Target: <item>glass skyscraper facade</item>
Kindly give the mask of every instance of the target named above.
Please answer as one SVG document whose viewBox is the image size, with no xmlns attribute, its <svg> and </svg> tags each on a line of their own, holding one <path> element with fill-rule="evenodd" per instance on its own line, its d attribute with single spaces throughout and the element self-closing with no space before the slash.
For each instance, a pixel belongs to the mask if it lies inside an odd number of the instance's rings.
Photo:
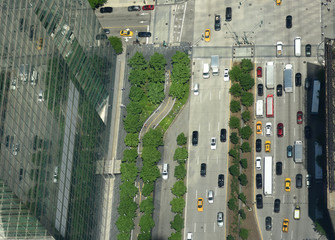
<svg viewBox="0 0 335 240">
<path fill-rule="evenodd" d="M 108 114 L 108 106 L 112 99 L 111 90 L 113 86 L 113 68 L 116 57 L 103 30 L 87 0 L 1 0 L 0 5 L 0 135 L 1 142 L 0 169 L 0 239 L 100 239 L 105 227 L 102 215 L 105 210 L 102 206 L 105 185 L 109 176 L 102 171 L 107 152 L 109 123 L 102 113 Z"/>
</svg>

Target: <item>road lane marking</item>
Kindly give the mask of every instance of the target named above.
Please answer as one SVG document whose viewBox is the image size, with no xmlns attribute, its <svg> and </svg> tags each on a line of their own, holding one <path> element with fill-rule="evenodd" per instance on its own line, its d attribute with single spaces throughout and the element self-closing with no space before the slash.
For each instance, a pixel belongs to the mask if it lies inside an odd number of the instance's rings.
<svg viewBox="0 0 335 240">
<path fill-rule="evenodd" d="M 196 221 L 194 224 L 194 229 L 193 231 L 195 234 L 196 230 Z"/>
<path fill-rule="evenodd" d="M 218 122 L 218 130 L 217 128 L 218 132 L 220 128 L 220 122 Z"/>
<path fill-rule="evenodd" d="M 210 92 L 210 96 L 209 100 L 211 100 L 211 90 Z"/>
<path fill-rule="evenodd" d="M 195 193 L 196 193 L 196 199 L 198 199 L 197 195 L 198 195 L 197 189 Z"/>
<path fill-rule="evenodd" d="M 295 132 L 296 128 L 294 128 L 294 136 L 297 134 Z"/>
<path fill-rule="evenodd" d="M 206 223 L 204 223 L 204 232 L 206 232 Z"/>
<path fill-rule="evenodd" d="M 208 131 L 210 131 L 211 127 L 210 122 L 208 124 Z"/>
</svg>

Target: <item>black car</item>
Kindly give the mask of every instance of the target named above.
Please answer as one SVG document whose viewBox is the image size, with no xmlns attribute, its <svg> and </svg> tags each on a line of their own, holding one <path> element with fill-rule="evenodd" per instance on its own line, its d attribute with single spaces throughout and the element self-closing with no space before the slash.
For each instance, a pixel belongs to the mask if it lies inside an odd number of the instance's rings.
<svg viewBox="0 0 335 240">
<path fill-rule="evenodd" d="M 197 146 L 198 144 L 198 131 L 193 131 L 192 136 L 192 144 L 193 146 Z"/>
<path fill-rule="evenodd" d="M 275 213 L 279 213 L 280 211 L 280 199 L 275 199 L 274 204 L 274 211 Z"/>
<path fill-rule="evenodd" d="M 268 215 L 265 219 L 266 230 L 269 231 L 271 231 L 272 227 L 272 218 L 269 216 Z"/>
<path fill-rule="evenodd" d="M 286 17 L 286 28 L 289 28 L 287 29 L 292 28 L 292 15 L 291 17 L 290 15 Z"/>
<path fill-rule="evenodd" d="M 206 163 L 202 163 L 201 166 L 200 175 L 203 177 L 207 176 L 206 175 Z"/>
<path fill-rule="evenodd" d="M 276 89 L 277 91 L 277 96 L 280 96 L 278 97 L 282 96 L 282 85 L 280 84 L 278 84 Z"/>
<path fill-rule="evenodd" d="M 263 207 L 263 203 L 262 194 L 257 194 L 256 197 L 256 201 L 257 209 L 262 209 Z"/>
<path fill-rule="evenodd" d="M 257 88 L 258 92 L 258 96 L 263 96 L 263 84 L 258 84 Z"/>
<path fill-rule="evenodd" d="M 282 162 L 277 162 L 276 165 L 276 175 L 281 175 L 282 173 Z"/>
<path fill-rule="evenodd" d="M 129 6 L 128 9 L 128 11 L 140 11 L 141 9 L 141 7 L 139 6 Z"/>
<path fill-rule="evenodd" d="M 257 189 L 261 189 L 262 187 L 262 175 L 260 174 L 256 174 L 256 185 Z"/>
<path fill-rule="evenodd" d="M 221 29 L 221 19 L 220 15 L 215 15 L 215 23 L 214 28 L 215 26 L 215 31 L 220 31 Z"/>
<path fill-rule="evenodd" d="M 231 21 L 232 19 L 232 8 L 231 7 L 227 7 L 226 10 L 226 21 Z"/>
<path fill-rule="evenodd" d="M 309 44 L 308 43 L 305 47 L 305 51 L 306 57 L 311 57 L 311 45 Z"/>
<path fill-rule="evenodd" d="M 305 136 L 306 138 L 310 138 L 312 134 L 311 131 L 311 127 L 309 126 L 305 126 L 304 130 Z"/>
<path fill-rule="evenodd" d="M 256 152 L 261 152 L 262 147 L 260 146 L 262 146 L 262 142 L 261 139 L 257 139 L 256 142 Z"/>
<path fill-rule="evenodd" d="M 302 188 L 302 174 L 297 174 L 296 177 L 296 188 Z"/>
<path fill-rule="evenodd" d="M 113 8 L 111 7 L 102 7 L 104 8 L 100 8 L 100 13 L 112 13 L 113 12 Z"/>
<path fill-rule="evenodd" d="M 219 174 L 218 177 L 218 187 L 222 188 L 223 186 L 224 188 L 224 174 Z"/>
<path fill-rule="evenodd" d="M 295 85 L 297 86 L 301 86 L 301 73 L 296 73 L 295 76 Z"/>
<path fill-rule="evenodd" d="M 138 32 L 138 37 L 151 37 L 151 33 L 149 32 Z"/>
<path fill-rule="evenodd" d="M 8 147 L 9 147 L 10 136 L 8 134 L 5 139 L 5 146 Z"/>
<path fill-rule="evenodd" d="M 108 38 L 106 34 L 100 34 L 96 35 L 96 40 L 103 40 Z"/>
<path fill-rule="evenodd" d="M 109 34 L 110 32 L 110 30 L 108 29 L 103 29 L 103 31 L 105 34 Z"/>
<path fill-rule="evenodd" d="M 226 129 L 221 129 L 220 134 L 220 141 L 222 142 L 226 142 Z"/>
</svg>

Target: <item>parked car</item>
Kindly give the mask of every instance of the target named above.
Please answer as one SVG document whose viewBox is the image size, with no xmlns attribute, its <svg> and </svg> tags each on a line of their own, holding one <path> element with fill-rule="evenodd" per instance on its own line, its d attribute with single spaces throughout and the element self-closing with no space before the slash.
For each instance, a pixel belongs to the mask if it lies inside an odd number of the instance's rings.
<svg viewBox="0 0 335 240">
<path fill-rule="evenodd" d="M 302 174 L 297 174 L 296 177 L 296 188 L 302 188 Z"/>
<path fill-rule="evenodd" d="M 271 231 L 272 227 L 272 218 L 269 216 L 268 215 L 265 219 L 266 230 L 269 231 Z"/>
<path fill-rule="evenodd" d="M 222 142 L 226 142 L 226 129 L 221 129 L 220 134 L 220 141 Z"/>
<path fill-rule="evenodd" d="M 263 203 L 262 194 L 257 194 L 256 197 L 256 203 L 257 209 L 262 209 L 263 207 Z"/>
<path fill-rule="evenodd" d="M 139 6 L 129 6 L 128 9 L 128 11 L 140 11 L 141 9 L 141 7 Z"/>
<path fill-rule="evenodd" d="M 306 78 L 305 81 L 305 89 L 308 90 L 310 89 L 311 85 L 309 79 Z"/>
<path fill-rule="evenodd" d="M 297 86 L 301 86 L 301 73 L 296 73 L 295 76 L 295 85 Z"/>
<path fill-rule="evenodd" d="M 271 135 L 272 124 L 269 122 L 266 123 L 266 129 L 265 127 L 266 131 L 266 135 L 269 136 Z"/>
<path fill-rule="evenodd" d="M 142 8 L 142 10 L 154 10 L 154 5 L 144 5 Z"/>
<path fill-rule="evenodd" d="M 258 66 L 260 67 L 257 67 L 257 77 L 262 77 L 262 67 Z"/>
<path fill-rule="evenodd" d="M 294 155 L 292 153 L 293 149 L 292 144 L 291 146 L 290 144 L 287 148 L 287 157 L 290 158 Z"/>
<path fill-rule="evenodd" d="M 276 89 L 277 91 L 277 95 L 278 97 L 282 96 L 282 85 L 280 84 L 278 84 Z"/>
<path fill-rule="evenodd" d="M 257 170 L 261 170 L 261 157 L 256 157 L 256 168 Z"/>
<path fill-rule="evenodd" d="M 256 124 L 256 133 L 258 134 L 262 134 L 262 122 L 261 121 L 257 121 Z"/>
<path fill-rule="evenodd" d="M 308 43 L 305 47 L 306 58 L 307 57 L 311 57 L 311 45 L 309 44 Z"/>
<path fill-rule="evenodd" d="M 198 131 L 193 131 L 192 136 L 192 144 L 193 146 L 197 146 L 198 144 Z"/>
<path fill-rule="evenodd" d="M 306 184 L 307 188 L 310 188 L 312 184 L 312 178 L 310 174 L 307 174 L 306 177 Z"/>
<path fill-rule="evenodd" d="M 110 32 L 110 30 L 108 29 L 103 29 L 103 31 L 105 34 L 109 34 Z"/>
<path fill-rule="evenodd" d="M 220 188 L 224 187 L 224 174 L 219 174 L 218 177 L 218 187 Z"/>
<path fill-rule="evenodd" d="M 215 23 L 214 28 L 215 26 L 215 31 L 220 31 L 221 29 L 221 19 L 220 15 L 215 15 Z"/>
<path fill-rule="evenodd" d="M 275 213 L 279 213 L 280 211 L 280 201 L 281 203 L 280 199 L 275 199 L 274 204 L 274 211 Z"/>
<path fill-rule="evenodd" d="M 257 139 L 256 142 L 256 152 L 261 152 L 262 146 L 261 148 L 262 142 L 262 140 L 261 139 Z"/>
<path fill-rule="evenodd" d="M 263 96 L 263 84 L 258 84 L 257 88 L 258 94 L 258 96 Z"/>
<path fill-rule="evenodd" d="M 277 162 L 276 165 L 276 175 L 282 175 L 282 162 Z"/>
<path fill-rule="evenodd" d="M 261 189 L 262 187 L 262 175 L 260 174 L 256 174 L 256 187 L 257 189 Z"/>
<path fill-rule="evenodd" d="M 112 13 L 113 12 L 113 8 L 111 7 L 103 7 L 101 8 L 100 9 L 100 13 Z"/>
<path fill-rule="evenodd" d="M 303 115 L 302 111 L 298 111 L 297 114 L 297 124 L 302 124 L 303 122 Z"/>
<path fill-rule="evenodd" d="M 151 37 L 151 33 L 149 32 L 138 32 L 138 37 Z"/>
<path fill-rule="evenodd" d="M 227 7 L 226 10 L 226 16 L 225 14 L 226 18 L 227 23 L 228 22 L 232 20 L 232 8 L 231 7 Z"/>
<path fill-rule="evenodd" d="M 265 152 L 271 152 L 271 141 L 265 141 Z"/>
<path fill-rule="evenodd" d="M 211 33 L 210 35 L 210 29 L 206 29 L 205 31 L 205 35 L 204 36 L 205 42 L 210 42 L 210 37 Z"/>
<path fill-rule="evenodd" d="M 292 28 L 292 16 L 288 15 L 286 18 L 286 28 L 288 28 L 288 29 Z"/>
</svg>

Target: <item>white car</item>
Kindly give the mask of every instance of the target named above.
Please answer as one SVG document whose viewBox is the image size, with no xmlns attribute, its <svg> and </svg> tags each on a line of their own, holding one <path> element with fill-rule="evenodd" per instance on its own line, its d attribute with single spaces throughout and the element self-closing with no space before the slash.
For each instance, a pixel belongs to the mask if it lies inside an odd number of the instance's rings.
<svg viewBox="0 0 335 240">
<path fill-rule="evenodd" d="M 208 193 L 208 203 L 213 203 L 214 201 L 214 191 L 213 190 L 209 190 Z"/>
<path fill-rule="evenodd" d="M 216 139 L 217 138 L 213 137 L 211 139 L 211 149 L 214 150 L 216 149 Z"/>
<path fill-rule="evenodd" d="M 43 90 L 40 90 L 38 97 L 38 101 L 40 102 L 44 101 L 43 94 Z"/>
<path fill-rule="evenodd" d="M 164 163 L 166 164 L 163 164 L 162 173 L 162 178 L 165 180 L 169 179 L 168 178 L 168 164 Z"/>
<path fill-rule="evenodd" d="M 53 183 L 57 183 L 58 179 L 58 167 L 57 165 L 54 169 Z"/>
<path fill-rule="evenodd" d="M 256 157 L 256 168 L 257 170 L 261 170 L 261 157 Z"/>
<path fill-rule="evenodd" d="M 224 217 L 223 212 L 218 212 L 217 217 L 217 223 L 219 227 L 223 227 L 223 215 Z"/>
<path fill-rule="evenodd" d="M 310 188 L 311 184 L 311 176 L 312 175 L 308 174 L 306 176 L 306 184 L 307 188 Z"/>
<path fill-rule="evenodd" d="M 229 81 L 229 69 L 225 68 L 227 69 L 224 69 L 224 81 Z"/>
<path fill-rule="evenodd" d="M 267 136 L 271 135 L 271 131 L 272 125 L 269 121 L 267 124 L 266 122 L 266 134 Z"/>
<path fill-rule="evenodd" d="M 194 88 L 194 95 L 199 95 L 199 84 L 197 83 L 195 83 Z"/>
<path fill-rule="evenodd" d="M 277 41 L 277 57 L 280 56 L 282 56 L 283 47 L 283 43 L 279 41 L 278 43 Z"/>
<path fill-rule="evenodd" d="M 190 232 L 188 232 L 187 236 L 187 240 L 192 240 L 192 235 L 194 235 Z"/>
</svg>

